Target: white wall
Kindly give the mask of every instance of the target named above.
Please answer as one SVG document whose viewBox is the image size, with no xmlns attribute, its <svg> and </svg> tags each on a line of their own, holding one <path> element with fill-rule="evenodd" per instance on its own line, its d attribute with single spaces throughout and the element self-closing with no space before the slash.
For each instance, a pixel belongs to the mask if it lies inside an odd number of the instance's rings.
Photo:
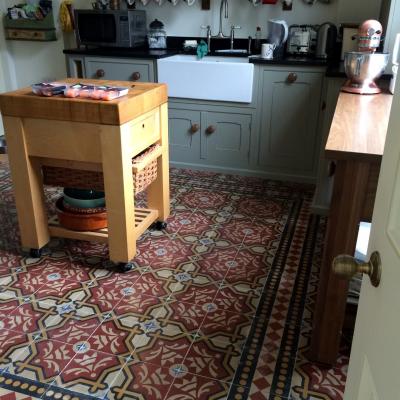
<svg viewBox="0 0 400 400">
<path fill-rule="evenodd" d="M 260 26 L 265 37 L 266 33 L 267 19 L 284 19 L 290 24 L 318 24 L 328 21 L 336 23 L 345 22 L 360 22 L 369 18 L 376 18 L 379 14 L 380 0 L 332 0 L 330 4 L 325 4 L 321 2 L 317 2 L 312 6 L 307 5 L 303 0 L 293 0 L 293 11 L 282 11 L 281 0 L 275 5 L 261 5 L 255 8 L 248 0 L 228 0 L 229 6 L 229 18 L 223 21 L 225 34 L 229 34 L 231 24 L 239 25 L 243 28 L 236 32 L 236 37 L 246 38 L 250 35 L 254 36 L 256 27 Z M 183 0 L 179 0 L 178 4 L 174 6 L 167 0 L 160 6 L 152 0 L 144 7 L 139 0 L 137 0 L 138 8 L 146 10 L 148 23 L 157 18 L 163 22 L 168 35 L 175 36 L 199 36 L 206 33 L 200 29 L 201 25 L 211 25 L 214 35 L 218 32 L 220 0 L 211 0 L 211 10 L 207 11 L 201 10 L 201 0 L 197 0 L 193 6 L 188 6 Z M 75 8 L 86 8 L 91 7 L 91 0 L 74 0 Z"/>
<path fill-rule="evenodd" d="M 14 65 L 9 68 L 14 69 L 16 80 L 12 86 L 21 87 L 29 85 L 36 82 L 65 77 L 66 73 L 65 61 L 62 52 L 64 45 L 62 34 L 58 28 L 57 31 L 58 40 L 53 42 L 14 41 L 6 41 L 5 48 L 7 54 L 12 60 Z M 6 8 L 11 6 L 18 2 L 14 0 L 2 0 L 0 6 L 5 13 Z M 58 27 L 58 13 L 60 0 L 53 0 L 54 9 L 56 14 L 55 19 L 56 24 Z M 3 34 L 3 29 L 2 22 L 0 22 L 0 29 Z"/>
</svg>

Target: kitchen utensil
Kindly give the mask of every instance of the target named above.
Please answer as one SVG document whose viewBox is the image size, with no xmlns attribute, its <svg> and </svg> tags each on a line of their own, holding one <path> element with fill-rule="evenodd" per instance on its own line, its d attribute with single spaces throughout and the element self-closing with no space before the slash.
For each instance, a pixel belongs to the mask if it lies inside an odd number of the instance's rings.
<svg viewBox="0 0 400 400">
<path fill-rule="evenodd" d="M 330 58 L 333 56 L 336 42 L 337 33 L 337 29 L 335 25 L 329 22 L 327 22 L 320 25 L 317 31 L 317 36 L 316 55 L 315 53 L 316 58 Z"/>
<path fill-rule="evenodd" d="M 393 75 L 391 80 L 390 83 L 389 89 L 392 94 L 394 94 L 395 87 L 398 71 L 400 61 L 399 57 L 400 39 L 400 34 L 399 32 L 396 36 L 393 50 L 392 59 L 393 66 L 392 67 L 392 71 Z"/>
<path fill-rule="evenodd" d="M 349 79 L 342 88 L 342 91 L 359 94 L 376 94 L 382 92 L 375 82 L 382 74 L 384 71 L 389 59 L 389 54 L 387 53 L 348 52 L 345 55 L 344 65 L 346 74 Z"/>
<path fill-rule="evenodd" d="M 250 3 L 254 6 L 259 6 L 262 2 L 262 0 L 249 0 Z"/>
<path fill-rule="evenodd" d="M 63 197 L 60 197 L 56 203 L 56 211 L 59 221 L 60 225 L 67 229 L 78 231 L 90 231 L 102 229 L 107 227 L 107 212 L 102 212 L 87 214 L 79 214 L 66 210 L 63 205 Z"/>
<path fill-rule="evenodd" d="M 273 53 L 276 47 L 276 45 L 271 43 L 263 43 L 261 47 L 261 58 L 266 59 L 273 59 Z"/>
<path fill-rule="evenodd" d="M 167 46 L 167 35 L 165 30 L 164 29 L 164 24 L 156 18 L 155 20 L 151 22 L 149 26 L 148 37 L 148 44 L 150 49 L 165 49 Z"/>
<path fill-rule="evenodd" d="M 82 189 L 64 188 L 64 202 L 65 202 L 74 207 L 84 208 L 105 207 L 105 201 L 104 192 L 96 191 L 94 190 Z"/>
<path fill-rule="evenodd" d="M 70 212 L 78 214 L 90 214 L 102 212 L 106 212 L 106 208 L 104 207 L 98 207 L 86 208 L 76 207 L 72 206 L 64 200 L 63 201 L 63 205 L 64 209 Z"/>
<path fill-rule="evenodd" d="M 280 46 L 286 42 L 288 38 L 289 30 L 287 23 L 283 20 L 278 20 L 270 19 L 267 24 L 267 28 L 268 32 L 267 41 L 269 43 L 275 44 L 277 47 Z"/>
<path fill-rule="evenodd" d="M 293 55 L 300 55 L 305 56 L 314 54 L 316 49 L 317 35 L 316 27 L 312 25 L 291 25 L 289 29 L 289 35 L 287 49 L 287 53 Z"/>
</svg>

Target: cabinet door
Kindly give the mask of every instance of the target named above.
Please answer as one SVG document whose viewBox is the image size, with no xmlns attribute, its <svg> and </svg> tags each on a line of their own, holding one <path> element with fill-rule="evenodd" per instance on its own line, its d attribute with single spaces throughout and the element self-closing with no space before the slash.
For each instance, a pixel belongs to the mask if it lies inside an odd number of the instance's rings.
<svg viewBox="0 0 400 400">
<path fill-rule="evenodd" d="M 201 131 L 200 122 L 200 112 L 191 110 L 169 108 L 169 142 L 170 158 L 172 162 L 193 163 L 200 160 L 200 137 Z"/>
<path fill-rule="evenodd" d="M 277 168 L 283 168 L 294 173 L 304 171 L 312 171 L 315 165 L 316 151 L 316 145 L 318 141 L 318 122 L 322 83 L 322 74 L 310 72 L 288 72 L 264 70 L 262 76 L 261 125 L 259 147 L 259 165 Z"/>
<path fill-rule="evenodd" d="M 208 163 L 212 163 L 217 165 L 235 168 L 248 165 L 249 157 L 250 136 L 252 116 L 248 114 L 238 114 L 218 112 L 202 112 L 202 120 L 201 124 L 202 128 L 201 159 L 206 159 Z"/>
<path fill-rule="evenodd" d="M 154 82 L 154 66 L 153 61 L 145 60 L 139 60 L 137 59 L 133 61 L 129 60 L 108 58 L 90 57 L 85 58 L 86 77 L 92 79 L 96 78 L 110 80 L 132 81 L 147 82 Z"/>
</svg>

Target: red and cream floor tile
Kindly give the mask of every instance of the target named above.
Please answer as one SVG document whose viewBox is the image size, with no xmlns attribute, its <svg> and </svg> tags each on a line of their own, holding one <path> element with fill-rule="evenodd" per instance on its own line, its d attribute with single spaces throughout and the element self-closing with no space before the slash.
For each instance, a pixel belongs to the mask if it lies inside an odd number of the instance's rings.
<svg viewBox="0 0 400 400">
<path fill-rule="evenodd" d="M 10 180 L 6 164 L 0 164 L 0 217 L 2 222 L 0 234 L 0 387 L 9 388 L 17 382 L 37 387 L 29 394 L 34 397 L 87 399 L 196 400 L 226 399 L 233 400 L 288 400 L 291 395 L 297 400 L 341 400 L 349 358 L 344 353 L 334 368 L 326 370 L 308 362 L 305 356 L 309 343 L 309 327 L 312 320 L 325 221 L 309 215 L 313 189 L 309 186 L 218 174 L 171 170 L 171 214 L 168 227 L 164 231 L 149 230 L 139 239 L 132 271 L 125 274 L 116 272 L 107 261 L 107 245 L 59 239 L 51 242 L 40 259 L 21 256 L 18 243 L 19 239 Z M 46 190 L 50 213 L 54 211 L 54 201 L 59 195 L 59 189 Z M 144 204 L 146 196 L 142 195 L 137 201 Z"/>
</svg>

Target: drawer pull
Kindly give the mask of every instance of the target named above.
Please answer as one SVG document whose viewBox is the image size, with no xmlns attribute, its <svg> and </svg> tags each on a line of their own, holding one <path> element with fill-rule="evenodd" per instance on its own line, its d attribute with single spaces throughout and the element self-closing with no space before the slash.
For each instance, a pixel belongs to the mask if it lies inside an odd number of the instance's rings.
<svg viewBox="0 0 400 400">
<path fill-rule="evenodd" d="M 298 77 L 296 73 L 289 73 L 288 77 L 287 78 L 287 82 L 291 84 L 292 83 L 294 83 L 297 79 Z"/>
<path fill-rule="evenodd" d="M 216 127 L 212 125 L 211 125 L 207 127 L 206 132 L 207 134 L 211 134 L 215 132 L 216 131 Z"/>
<path fill-rule="evenodd" d="M 198 132 L 200 127 L 199 128 L 199 124 L 195 123 L 191 125 L 190 132 L 194 134 L 194 133 Z"/>
<path fill-rule="evenodd" d="M 98 69 L 96 72 L 96 77 L 101 78 L 105 76 L 105 71 L 102 69 Z"/>
<path fill-rule="evenodd" d="M 136 81 L 140 79 L 141 78 L 141 74 L 138 72 L 134 72 L 132 75 L 132 80 Z"/>
</svg>

